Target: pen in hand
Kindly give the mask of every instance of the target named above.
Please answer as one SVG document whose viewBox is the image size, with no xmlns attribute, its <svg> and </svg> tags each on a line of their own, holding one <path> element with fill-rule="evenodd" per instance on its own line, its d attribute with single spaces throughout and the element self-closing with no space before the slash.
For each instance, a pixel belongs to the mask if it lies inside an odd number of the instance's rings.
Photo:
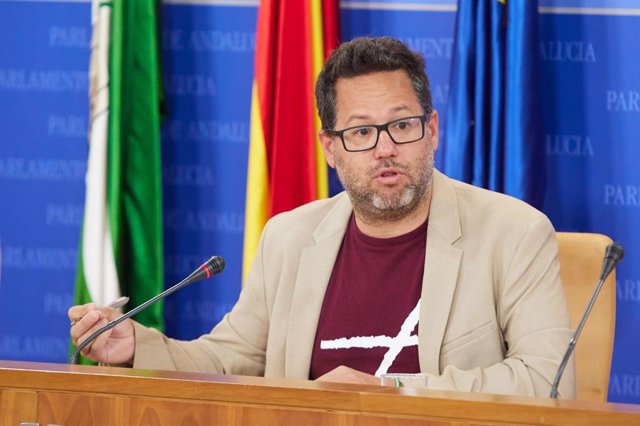
<svg viewBox="0 0 640 426">
<path fill-rule="evenodd" d="M 128 303 L 130 299 L 126 296 L 123 296 L 116 299 L 107 305 L 106 307 L 116 308 L 120 308 Z M 71 326 L 73 326 L 83 318 L 82 316 L 71 321 Z"/>
</svg>

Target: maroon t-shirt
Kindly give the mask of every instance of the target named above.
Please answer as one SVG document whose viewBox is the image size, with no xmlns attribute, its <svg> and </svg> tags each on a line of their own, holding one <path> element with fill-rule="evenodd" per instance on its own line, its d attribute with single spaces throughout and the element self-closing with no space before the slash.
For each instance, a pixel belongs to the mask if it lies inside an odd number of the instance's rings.
<svg viewBox="0 0 640 426">
<path fill-rule="evenodd" d="M 362 233 L 357 227 L 353 215 L 347 228 L 325 295 L 314 343 L 310 371 L 310 379 L 315 379 L 337 367 L 343 365 L 371 374 L 398 373 L 416 373 L 420 371 L 418 356 L 418 328 L 419 306 L 424 268 L 427 223 L 406 234 L 391 238 L 373 238 Z"/>
</svg>

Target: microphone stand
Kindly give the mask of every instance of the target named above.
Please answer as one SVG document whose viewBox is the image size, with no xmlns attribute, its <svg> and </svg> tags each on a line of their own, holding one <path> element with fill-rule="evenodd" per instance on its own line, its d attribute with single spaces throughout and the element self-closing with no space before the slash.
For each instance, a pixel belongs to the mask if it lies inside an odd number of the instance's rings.
<svg viewBox="0 0 640 426">
<path fill-rule="evenodd" d="M 570 341 L 567 349 L 563 357 L 551 387 L 550 397 L 557 400 L 558 394 L 558 386 L 569 359 L 572 354 L 578 339 L 599 293 L 606 279 L 617 264 L 622 258 L 625 253 L 619 244 L 615 243 L 608 246 L 606 252 L 602 270 L 600 278 L 586 308 L 573 336 Z"/>
<path fill-rule="evenodd" d="M 208 278 L 213 275 L 222 272 L 225 266 L 225 262 L 223 258 L 218 256 L 214 256 L 180 282 L 152 298 L 123 315 L 110 322 L 103 327 L 97 330 L 81 343 L 77 346 L 69 360 L 69 364 L 75 364 L 77 356 L 87 345 L 93 341 L 100 335 L 106 331 L 112 329 L 123 321 L 133 316 L 159 300 L 164 298 L 187 285 L 200 280 L 204 278 Z"/>
</svg>

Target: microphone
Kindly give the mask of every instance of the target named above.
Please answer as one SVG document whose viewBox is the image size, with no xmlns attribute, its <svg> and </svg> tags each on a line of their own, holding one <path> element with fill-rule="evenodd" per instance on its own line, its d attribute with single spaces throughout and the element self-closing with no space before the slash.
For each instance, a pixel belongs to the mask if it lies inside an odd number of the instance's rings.
<svg viewBox="0 0 640 426">
<path fill-rule="evenodd" d="M 121 316 L 115 319 L 96 331 L 80 344 L 76 348 L 69 360 L 69 364 L 75 364 L 77 356 L 87 345 L 93 341 L 100 335 L 106 331 L 113 328 L 123 321 L 133 316 L 159 300 L 164 298 L 178 290 L 188 285 L 203 279 L 207 279 L 214 275 L 221 273 L 225 267 L 225 261 L 223 257 L 217 256 L 213 256 L 184 279 L 178 283 L 135 308 Z"/>
<path fill-rule="evenodd" d="M 556 374 L 551 388 L 550 397 L 556 400 L 558 395 L 558 386 L 565 368 L 577 342 L 579 336 L 589 315 L 597 297 L 606 279 L 624 255 L 624 250 L 621 245 L 617 243 L 613 243 L 608 246 L 606 250 L 600 275 L 599 280 L 573 336 L 570 341 Z"/>
</svg>

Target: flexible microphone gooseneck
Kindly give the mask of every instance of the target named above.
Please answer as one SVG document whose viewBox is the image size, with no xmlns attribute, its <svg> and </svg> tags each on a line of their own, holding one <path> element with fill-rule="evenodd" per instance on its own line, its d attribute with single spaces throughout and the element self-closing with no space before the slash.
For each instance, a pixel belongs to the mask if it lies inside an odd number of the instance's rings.
<svg viewBox="0 0 640 426">
<path fill-rule="evenodd" d="M 550 397 L 554 399 L 558 398 L 558 385 L 570 357 L 574 349 L 583 327 L 599 293 L 606 279 L 624 255 L 624 251 L 621 245 L 617 243 L 613 243 L 608 246 L 606 250 L 600 275 L 599 280 L 573 336 L 570 341 L 566 351 L 558 369 L 551 388 Z"/>
<path fill-rule="evenodd" d="M 183 280 L 128 312 L 112 321 L 96 331 L 92 334 L 80 344 L 76 348 L 69 360 L 69 364 L 75 364 L 77 357 L 82 350 L 99 336 L 106 331 L 113 328 L 123 321 L 133 316 L 159 300 L 164 298 L 176 291 L 188 285 L 201 280 L 209 278 L 214 275 L 221 273 L 225 267 L 225 259 L 219 256 L 212 256 L 209 260 L 199 267 Z"/>
</svg>

